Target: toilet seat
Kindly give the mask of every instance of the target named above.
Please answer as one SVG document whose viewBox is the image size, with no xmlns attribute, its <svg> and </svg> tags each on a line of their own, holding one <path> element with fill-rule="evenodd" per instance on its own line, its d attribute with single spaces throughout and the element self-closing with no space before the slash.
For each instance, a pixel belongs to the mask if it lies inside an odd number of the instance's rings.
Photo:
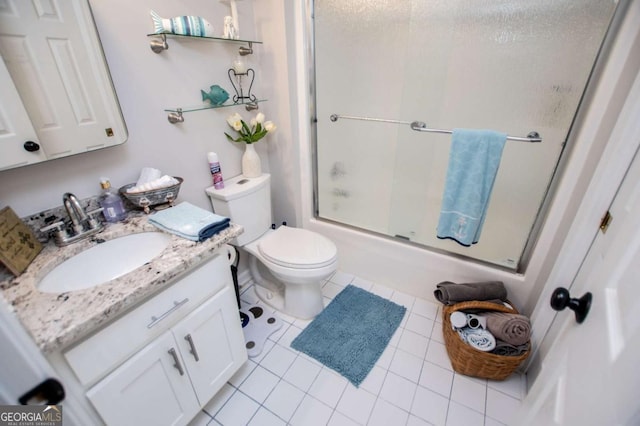
<svg viewBox="0 0 640 426">
<path fill-rule="evenodd" d="M 276 230 L 263 237 L 258 244 L 258 250 L 263 257 L 274 264 L 285 267 L 299 269 L 315 269 L 330 265 L 336 261 L 337 255 L 337 249 L 334 243 L 325 237 L 314 232 L 304 229 L 281 226 Z"/>
</svg>

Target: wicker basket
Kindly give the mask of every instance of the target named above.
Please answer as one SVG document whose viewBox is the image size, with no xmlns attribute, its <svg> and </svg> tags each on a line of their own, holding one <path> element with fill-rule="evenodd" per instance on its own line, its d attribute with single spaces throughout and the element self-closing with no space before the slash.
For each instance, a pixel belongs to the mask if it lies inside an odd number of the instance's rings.
<svg viewBox="0 0 640 426">
<path fill-rule="evenodd" d="M 134 187 L 137 183 L 130 183 L 119 188 L 119 193 L 135 206 L 143 208 L 146 214 L 150 213 L 150 207 L 162 204 L 169 203 L 169 206 L 173 206 L 173 203 L 177 197 L 180 190 L 180 187 L 184 180 L 182 177 L 174 177 L 178 182 L 178 183 L 168 187 L 146 191 L 131 193 L 127 192 L 128 189 Z"/>
<path fill-rule="evenodd" d="M 464 375 L 495 380 L 503 380 L 510 376 L 530 354 L 530 349 L 521 355 L 513 356 L 504 356 L 478 350 L 464 342 L 451 326 L 450 315 L 456 311 L 493 311 L 518 314 L 517 309 L 498 305 L 494 303 L 481 301 L 467 301 L 443 307 L 443 331 L 446 348 L 454 370 L 459 373 Z"/>
</svg>

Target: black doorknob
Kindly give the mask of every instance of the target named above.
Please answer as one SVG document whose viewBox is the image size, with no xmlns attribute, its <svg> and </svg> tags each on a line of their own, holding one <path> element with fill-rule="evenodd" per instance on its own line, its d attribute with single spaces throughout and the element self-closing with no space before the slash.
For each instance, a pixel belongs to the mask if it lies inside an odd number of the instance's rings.
<svg viewBox="0 0 640 426">
<path fill-rule="evenodd" d="M 576 320 L 578 323 L 582 323 L 585 319 L 589 311 L 592 300 L 592 293 L 588 292 L 584 294 L 581 298 L 571 298 L 569 292 L 566 288 L 558 287 L 552 294 L 550 302 L 552 308 L 557 311 L 561 311 L 567 307 L 574 311 Z"/>
<path fill-rule="evenodd" d="M 38 404 L 55 405 L 65 399 L 65 391 L 63 385 L 57 380 L 53 378 L 48 378 L 27 392 L 18 399 L 19 403 L 23 405 L 34 405 Z"/>
<path fill-rule="evenodd" d="M 38 143 L 31 141 L 26 141 L 23 145 L 24 149 L 29 152 L 35 152 L 39 150 L 40 149 L 40 145 Z"/>
</svg>

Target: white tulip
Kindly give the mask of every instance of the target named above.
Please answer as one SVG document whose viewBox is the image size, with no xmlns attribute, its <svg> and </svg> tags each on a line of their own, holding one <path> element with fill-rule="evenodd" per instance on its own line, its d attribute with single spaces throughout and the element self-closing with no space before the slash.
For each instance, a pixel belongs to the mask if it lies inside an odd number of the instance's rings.
<svg viewBox="0 0 640 426">
<path fill-rule="evenodd" d="M 228 117 L 227 121 L 228 123 L 234 130 L 239 131 L 242 129 L 242 118 L 240 114 L 236 113 Z"/>
<path fill-rule="evenodd" d="M 272 121 L 266 121 L 264 124 L 264 129 L 268 132 L 270 133 L 276 130 L 277 127 L 275 125 Z"/>
<path fill-rule="evenodd" d="M 258 122 L 257 121 L 255 118 L 252 118 L 250 121 L 250 125 L 252 128 L 255 127 Z"/>
<path fill-rule="evenodd" d="M 265 117 L 263 113 L 259 112 L 256 116 L 256 118 L 255 119 L 257 123 L 263 123 L 265 119 Z"/>
</svg>

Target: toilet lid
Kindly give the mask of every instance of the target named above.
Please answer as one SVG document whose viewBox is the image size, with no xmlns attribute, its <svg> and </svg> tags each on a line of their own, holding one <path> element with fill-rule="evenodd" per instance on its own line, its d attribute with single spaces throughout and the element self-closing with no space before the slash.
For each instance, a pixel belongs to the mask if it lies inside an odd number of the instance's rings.
<svg viewBox="0 0 640 426">
<path fill-rule="evenodd" d="M 306 268 L 317 268 L 325 266 L 335 261 L 337 254 L 337 249 L 334 243 L 325 237 L 305 229 L 293 228 L 282 226 L 270 233 L 261 240 L 258 245 L 258 249 L 263 256 L 270 261 L 279 265 L 287 267 Z"/>
</svg>

